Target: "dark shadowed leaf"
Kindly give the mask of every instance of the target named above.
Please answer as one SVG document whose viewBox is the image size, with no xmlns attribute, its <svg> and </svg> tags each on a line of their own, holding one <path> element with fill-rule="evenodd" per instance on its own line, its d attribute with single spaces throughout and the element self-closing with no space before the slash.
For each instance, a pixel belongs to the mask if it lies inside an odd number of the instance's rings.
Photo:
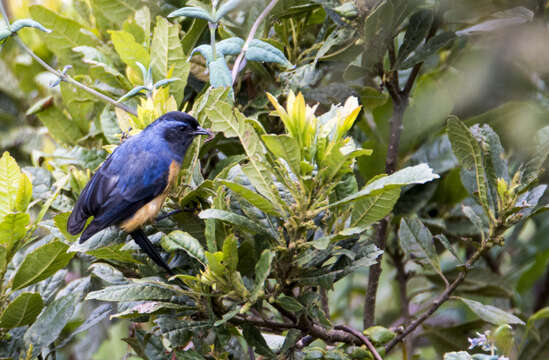
<svg viewBox="0 0 549 360">
<path fill-rule="evenodd" d="M 0 328 L 9 329 L 31 324 L 42 310 L 43 306 L 43 302 L 41 296 L 36 293 L 21 293 L 18 297 L 11 301 L 0 316 Z"/>
</svg>

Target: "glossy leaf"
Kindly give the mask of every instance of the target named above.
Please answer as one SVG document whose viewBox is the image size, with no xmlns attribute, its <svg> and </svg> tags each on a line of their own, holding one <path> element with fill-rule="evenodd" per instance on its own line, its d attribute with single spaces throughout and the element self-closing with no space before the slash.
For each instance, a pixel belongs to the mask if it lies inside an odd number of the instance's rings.
<svg viewBox="0 0 549 360">
<path fill-rule="evenodd" d="M 198 216 L 202 219 L 214 219 L 230 223 L 238 227 L 242 227 L 252 232 L 268 236 L 274 238 L 275 236 L 271 232 L 264 228 L 259 224 L 253 221 L 246 217 L 228 211 L 216 209 L 209 209 L 202 211 Z"/>
<path fill-rule="evenodd" d="M 0 219 L 0 244 L 8 250 L 8 255 L 11 251 L 11 249 L 15 248 L 17 243 L 24 237 L 27 231 L 27 227 L 30 221 L 30 216 L 26 213 L 17 213 L 13 214 L 9 214 Z"/>
<path fill-rule="evenodd" d="M 374 223 L 388 215 L 396 203 L 400 195 L 400 188 L 393 188 L 395 189 L 390 189 L 379 194 L 363 198 L 355 201 L 352 208 L 352 216 L 351 227 L 363 227 Z"/>
<path fill-rule="evenodd" d="M 275 216 L 281 216 L 281 214 L 274 206 L 271 202 L 261 195 L 245 186 L 237 183 L 225 180 L 220 181 L 231 190 L 246 200 L 251 204 L 267 214 Z"/>
<path fill-rule="evenodd" d="M 272 153 L 277 157 L 285 160 L 288 164 L 293 173 L 298 177 L 301 173 L 300 169 L 301 159 L 301 151 L 296 140 L 292 137 L 288 135 L 269 135 L 262 135 L 261 138 L 271 153 Z"/>
<path fill-rule="evenodd" d="M 86 300 L 118 301 L 143 301 L 147 300 L 164 301 L 172 300 L 176 297 L 181 296 L 181 293 L 171 286 L 160 282 L 146 282 L 142 283 L 135 283 L 111 286 L 105 288 L 100 290 L 91 292 L 86 296 Z"/>
</svg>

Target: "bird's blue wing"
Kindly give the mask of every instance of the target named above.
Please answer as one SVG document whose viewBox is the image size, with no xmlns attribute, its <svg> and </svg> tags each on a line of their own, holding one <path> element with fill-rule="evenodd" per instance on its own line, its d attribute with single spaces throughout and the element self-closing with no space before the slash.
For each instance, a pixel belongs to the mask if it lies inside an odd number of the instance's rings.
<svg viewBox="0 0 549 360">
<path fill-rule="evenodd" d="M 168 180 L 171 156 L 160 148 L 145 148 L 149 144 L 136 142 L 132 138 L 115 150 L 95 174 L 82 192 L 69 219 L 68 230 L 72 233 L 79 233 L 83 228 L 88 218 L 94 215 L 94 219 L 89 225 L 81 236 L 82 242 L 97 232 L 111 225 L 117 224 L 131 217 L 137 210 L 163 192 L 168 184 Z"/>
</svg>

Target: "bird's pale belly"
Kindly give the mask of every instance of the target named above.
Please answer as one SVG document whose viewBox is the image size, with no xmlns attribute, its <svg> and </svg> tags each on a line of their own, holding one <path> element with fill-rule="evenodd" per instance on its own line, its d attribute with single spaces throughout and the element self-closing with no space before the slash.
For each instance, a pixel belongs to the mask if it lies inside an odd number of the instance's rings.
<svg viewBox="0 0 549 360">
<path fill-rule="evenodd" d="M 169 192 L 171 186 L 175 180 L 180 170 L 180 164 L 173 160 L 169 169 L 168 184 L 162 193 L 139 209 L 132 217 L 124 221 L 120 226 L 121 229 L 127 232 L 132 232 L 145 223 L 155 218 L 162 206 Z"/>
</svg>

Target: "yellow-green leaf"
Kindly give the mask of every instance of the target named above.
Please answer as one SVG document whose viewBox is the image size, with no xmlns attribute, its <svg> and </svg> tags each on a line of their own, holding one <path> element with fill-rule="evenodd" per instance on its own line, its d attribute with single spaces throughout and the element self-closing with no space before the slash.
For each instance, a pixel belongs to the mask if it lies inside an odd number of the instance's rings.
<svg viewBox="0 0 549 360">
<path fill-rule="evenodd" d="M 31 324 L 36 318 L 43 308 L 43 302 L 41 296 L 36 293 L 22 293 L 10 303 L 0 316 L 0 328 L 9 329 Z"/>
<path fill-rule="evenodd" d="M 13 159 L 8 152 L 4 152 L 0 160 L 0 217 L 16 210 L 17 196 L 18 189 L 20 185 L 21 173 L 19 167 L 14 159 Z"/>
<path fill-rule="evenodd" d="M 137 61 L 146 67 L 148 67 L 150 62 L 150 57 L 148 52 L 141 44 L 137 43 L 133 36 L 131 34 L 124 31 L 109 31 L 114 46 L 116 51 L 119 55 L 123 62 L 137 72 L 142 73 L 137 64 Z"/>
</svg>

